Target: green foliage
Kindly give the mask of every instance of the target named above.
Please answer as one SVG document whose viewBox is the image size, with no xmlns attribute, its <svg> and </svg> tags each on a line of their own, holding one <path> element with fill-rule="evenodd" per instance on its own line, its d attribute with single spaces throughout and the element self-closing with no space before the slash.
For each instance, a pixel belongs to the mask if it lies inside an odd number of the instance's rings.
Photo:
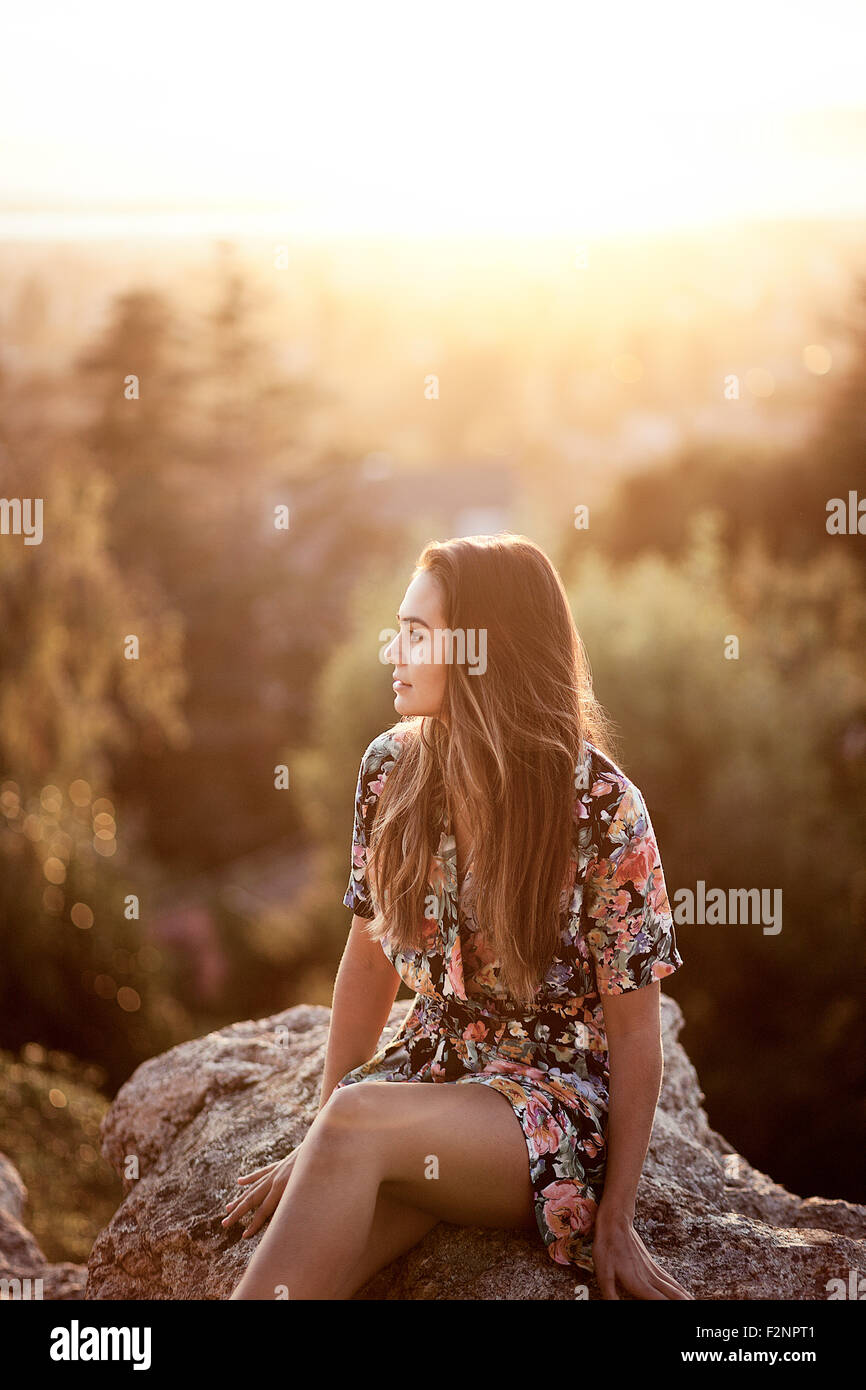
<svg viewBox="0 0 866 1390">
<path fill-rule="evenodd" d="M 22 1218 L 50 1262 L 86 1263 L 96 1234 L 107 1224 L 122 1197 L 122 1182 L 100 1155 L 99 1127 L 109 1103 L 99 1089 L 106 1081 L 105 1071 L 96 1066 L 84 1066 L 66 1053 L 49 1051 L 35 1043 L 25 1046 L 18 1055 L 0 1051 L 0 1107 L 3 1117 L 3 1152 L 19 1170 L 29 1196 Z"/>
<path fill-rule="evenodd" d="M 145 863 L 135 864 L 118 827 L 113 803 L 107 797 L 96 797 L 81 778 L 64 791 L 52 784 L 24 798 L 13 780 L 7 778 L 0 789 L 0 950 L 4 962 L 0 986 L 0 1026 L 5 1040 L 33 1039 L 106 1064 L 111 1082 L 118 1085 L 140 1061 L 187 1036 L 188 1019 L 176 1003 L 171 958 L 148 942 L 141 921 L 127 918 L 125 896 L 134 890 L 146 903 L 155 886 L 153 870 Z"/>
<path fill-rule="evenodd" d="M 173 615 L 161 612 L 151 589 L 133 582 L 108 554 L 105 511 L 111 488 L 103 474 L 85 467 L 74 473 L 57 463 L 42 475 L 46 501 L 45 533 L 39 546 L 4 543 L 0 550 L 0 588 L 5 618 L 0 630 L 0 865 L 0 1041 L 10 1046 L 33 1039 L 105 1062 L 115 1083 L 157 1048 L 176 1041 L 183 1022 L 171 1000 L 171 970 L 141 935 L 141 924 L 125 919 L 124 900 L 132 892 L 145 901 L 157 878 L 152 863 L 137 849 L 133 816 L 124 815 L 109 792 L 112 761 L 140 742 L 182 742 L 187 730 L 177 704 L 184 688 L 180 629 Z M 142 660 L 126 660 L 125 643 L 131 633 L 139 639 Z"/>
<path fill-rule="evenodd" d="M 141 737 L 181 744 L 187 731 L 177 706 L 186 685 L 182 665 L 182 632 L 175 615 L 162 611 L 153 587 L 134 581 L 110 554 L 107 514 L 114 485 L 108 477 L 79 457 L 75 470 L 56 460 L 40 480 L 45 492 L 43 541 L 33 546 L 5 539 L 0 549 L 0 595 L 4 620 L 0 626 L 0 775 L 11 774 L 28 791 L 47 779 L 63 783 L 77 777 L 104 783 L 111 755 L 120 755 Z M 124 645 L 129 635 L 138 637 L 141 660 L 128 659 Z"/>
</svg>

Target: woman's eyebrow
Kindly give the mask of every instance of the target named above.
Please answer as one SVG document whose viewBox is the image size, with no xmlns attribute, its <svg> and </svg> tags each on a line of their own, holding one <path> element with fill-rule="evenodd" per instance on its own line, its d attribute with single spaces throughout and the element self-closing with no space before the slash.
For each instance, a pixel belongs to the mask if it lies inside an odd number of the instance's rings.
<svg viewBox="0 0 866 1390">
<path fill-rule="evenodd" d="M 430 630 L 429 624 L 421 618 L 416 616 L 410 616 L 402 619 L 398 609 L 396 616 L 399 623 L 403 621 L 411 623 L 417 623 Z"/>
</svg>

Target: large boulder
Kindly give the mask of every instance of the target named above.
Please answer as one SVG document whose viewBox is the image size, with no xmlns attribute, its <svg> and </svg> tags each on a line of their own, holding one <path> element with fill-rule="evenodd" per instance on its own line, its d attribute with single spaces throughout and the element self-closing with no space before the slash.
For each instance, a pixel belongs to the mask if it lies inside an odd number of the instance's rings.
<svg viewBox="0 0 866 1390">
<path fill-rule="evenodd" d="M 41 1299 L 47 1301 L 78 1300 L 84 1297 L 86 1267 L 68 1262 L 53 1264 L 47 1260 L 36 1240 L 23 1224 L 23 1216 L 27 1198 L 27 1190 L 18 1171 L 6 1155 L 0 1153 L 0 1301 Z"/>
<path fill-rule="evenodd" d="M 88 1263 L 87 1299 L 227 1299 L 262 1235 L 243 1241 L 239 1227 L 221 1228 L 225 1202 L 237 1194 L 236 1177 L 282 1157 L 300 1142 L 316 1114 L 329 1017 L 325 1006 L 298 1006 L 264 1020 L 243 1022 L 183 1044 L 142 1064 L 119 1092 L 102 1123 L 103 1154 L 123 1178 L 125 1197 L 107 1228 L 97 1238 Z M 666 1074 L 637 1198 L 635 1226 L 653 1256 L 699 1299 L 827 1299 L 834 1279 L 847 1284 L 852 1270 L 866 1277 L 866 1208 L 843 1201 L 796 1197 L 754 1168 L 709 1126 L 695 1070 L 677 1039 L 684 1019 L 675 1000 L 661 996 Z M 539 1240 L 520 1232 L 438 1224 L 418 1245 L 376 1275 L 355 1297 L 361 1299 L 569 1299 L 601 1296 L 593 1279 L 578 1268 L 557 1266 Z M 383 1040 L 390 1036 L 411 1004 L 400 1000 L 392 1010 Z"/>
</svg>

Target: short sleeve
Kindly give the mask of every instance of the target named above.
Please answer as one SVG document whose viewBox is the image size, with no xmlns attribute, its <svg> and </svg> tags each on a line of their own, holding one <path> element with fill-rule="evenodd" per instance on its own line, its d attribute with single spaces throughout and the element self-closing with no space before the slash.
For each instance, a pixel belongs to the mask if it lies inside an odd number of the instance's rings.
<svg viewBox="0 0 866 1390">
<path fill-rule="evenodd" d="M 684 964 L 677 948 L 672 914 L 657 842 L 647 807 L 639 789 L 629 782 L 603 831 L 597 857 L 588 865 L 583 898 L 586 915 L 586 939 L 594 961 L 597 989 L 600 995 L 618 994 L 649 985 L 668 976 Z"/>
<path fill-rule="evenodd" d="M 365 751 L 361 761 L 354 799 L 354 812 L 349 883 L 342 901 L 356 916 L 371 919 L 377 915 L 377 909 L 366 874 L 368 845 L 380 793 L 389 772 L 399 754 L 400 744 L 396 737 L 387 733 L 374 739 Z"/>
</svg>

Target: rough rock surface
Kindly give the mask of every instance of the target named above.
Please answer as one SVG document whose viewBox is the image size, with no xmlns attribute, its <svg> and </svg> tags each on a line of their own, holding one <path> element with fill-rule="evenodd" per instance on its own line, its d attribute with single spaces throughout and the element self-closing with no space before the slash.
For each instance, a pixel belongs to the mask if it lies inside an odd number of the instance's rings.
<svg viewBox="0 0 866 1390">
<path fill-rule="evenodd" d="M 88 1262 L 87 1299 L 227 1299 L 262 1235 L 245 1241 L 236 1225 L 225 1232 L 219 1224 L 238 1175 L 280 1158 L 300 1142 L 315 1117 L 329 1016 L 325 1006 L 297 1006 L 265 1020 L 243 1022 L 181 1045 L 141 1065 L 119 1092 L 102 1123 L 103 1153 L 124 1179 L 125 1197 L 108 1227 L 99 1234 Z M 697 1075 L 678 1039 L 684 1016 L 675 1001 L 662 995 L 665 1079 L 638 1193 L 635 1226 L 653 1256 L 700 1300 L 827 1300 L 829 1280 L 848 1282 L 852 1269 L 866 1277 L 866 1208 L 840 1200 L 797 1197 L 751 1166 L 707 1122 Z M 553 1264 L 540 1240 L 519 1232 L 439 1224 L 416 1246 L 381 1272 L 354 1296 L 358 1299 L 565 1299 L 601 1297 L 595 1281 L 581 1270 Z M 393 1007 L 383 1039 L 395 1028 L 411 1004 L 401 1000 Z"/>
<path fill-rule="evenodd" d="M 50 1264 L 32 1235 L 21 1221 L 28 1193 L 18 1171 L 5 1155 L 0 1154 L 0 1280 L 8 1281 L 0 1286 L 0 1301 L 16 1298 L 41 1298 L 46 1301 L 83 1299 L 87 1272 L 85 1266 L 68 1263 Z"/>
</svg>

